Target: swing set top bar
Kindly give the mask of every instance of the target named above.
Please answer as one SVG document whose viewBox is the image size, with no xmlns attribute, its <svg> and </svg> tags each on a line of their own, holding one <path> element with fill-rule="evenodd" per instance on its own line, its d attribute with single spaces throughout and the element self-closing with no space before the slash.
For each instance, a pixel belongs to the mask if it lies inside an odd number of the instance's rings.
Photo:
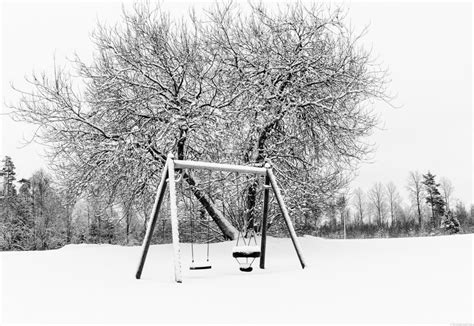
<svg viewBox="0 0 474 326">
<path fill-rule="evenodd" d="M 215 163 L 199 161 L 181 160 L 174 160 L 175 169 L 183 169 L 187 168 L 196 169 L 204 169 L 218 171 L 236 172 L 243 173 L 248 173 L 262 175 L 266 175 L 268 169 L 264 167 L 255 167 L 239 165 L 227 164 Z"/>
</svg>

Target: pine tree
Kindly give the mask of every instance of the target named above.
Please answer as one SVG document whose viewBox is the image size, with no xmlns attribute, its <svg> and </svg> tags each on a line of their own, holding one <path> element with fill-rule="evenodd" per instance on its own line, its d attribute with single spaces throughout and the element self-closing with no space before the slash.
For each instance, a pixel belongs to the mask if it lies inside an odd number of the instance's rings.
<svg viewBox="0 0 474 326">
<path fill-rule="evenodd" d="M 439 190 L 440 184 L 435 182 L 435 176 L 428 171 L 427 175 L 423 175 L 424 180 L 422 182 L 425 188 L 427 194 L 426 201 L 431 207 L 432 215 L 432 222 L 434 228 L 437 224 L 437 218 L 440 216 L 444 216 L 445 212 L 445 202 Z"/>
<path fill-rule="evenodd" d="M 1 161 L 4 162 L 2 169 L 0 170 L 0 174 L 3 178 L 2 183 L 3 187 L 3 191 L 2 195 L 6 197 L 14 196 L 16 193 L 16 191 L 14 183 L 13 183 L 15 179 L 15 167 L 12 160 L 10 156 L 5 156 L 5 158 Z"/>
<path fill-rule="evenodd" d="M 452 212 L 448 210 L 445 218 L 442 222 L 442 228 L 444 228 L 447 232 L 451 234 L 458 233 L 461 229 L 461 225 L 458 219 Z"/>
</svg>

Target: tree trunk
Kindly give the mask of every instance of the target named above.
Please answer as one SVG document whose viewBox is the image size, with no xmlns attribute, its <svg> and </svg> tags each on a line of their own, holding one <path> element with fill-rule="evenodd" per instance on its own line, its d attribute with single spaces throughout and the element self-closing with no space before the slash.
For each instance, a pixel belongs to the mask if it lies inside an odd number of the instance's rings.
<svg viewBox="0 0 474 326">
<path fill-rule="evenodd" d="M 131 221 L 132 201 L 130 198 L 128 203 L 127 200 L 123 199 L 122 202 L 122 204 L 124 211 L 125 220 L 126 224 L 125 228 L 126 238 L 126 243 L 128 246 L 130 233 Z M 113 211 L 112 206 L 111 208 L 111 215 L 112 217 Z"/>
<path fill-rule="evenodd" d="M 127 246 L 129 242 L 130 226 L 130 218 L 128 213 L 127 211 L 126 220 L 126 242 Z"/>
<path fill-rule="evenodd" d="M 201 191 L 196 187 L 196 183 L 194 179 L 187 173 L 183 173 L 183 180 L 189 184 L 194 195 L 220 229 L 225 239 L 234 240 L 238 237 L 238 231 L 223 215 L 212 203 L 205 193 Z"/>
<path fill-rule="evenodd" d="M 246 218 L 248 223 L 247 228 L 247 230 L 255 230 L 255 216 L 254 212 L 256 204 L 256 200 L 257 188 L 258 185 L 256 181 L 255 181 L 249 186 L 247 194 L 247 214 Z"/>
<path fill-rule="evenodd" d="M 343 223 L 343 234 L 345 240 L 346 238 L 346 217 L 343 211 L 342 215 Z"/>
<path fill-rule="evenodd" d="M 258 183 L 256 180 L 247 188 L 247 214 L 246 218 L 248 223 L 247 230 L 255 229 L 255 217 L 254 213 L 256 204 L 256 199 Z M 265 159 L 265 155 L 264 146 L 270 132 L 275 128 L 276 128 L 281 118 L 279 115 L 278 117 L 270 123 L 264 127 L 259 136 L 257 142 L 257 155 L 255 159 L 255 163 L 259 163 L 263 164 Z M 244 158 L 244 162 L 248 164 L 251 160 L 253 148 L 254 147 L 250 145 Z"/>
<path fill-rule="evenodd" d="M 102 232 L 101 217 L 96 213 L 95 212 L 98 226 L 98 243 L 102 243 Z"/>
<path fill-rule="evenodd" d="M 145 212 L 144 217 L 144 223 L 142 229 L 143 227 L 143 232 L 146 233 L 146 230 L 148 221 L 147 212 Z"/>
<path fill-rule="evenodd" d="M 237 238 L 238 234 L 237 230 L 224 216 L 213 204 L 211 200 L 202 192 L 196 187 L 196 183 L 192 176 L 184 172 L 183 175 L 183 180 L 187 182 L 191 187 L 192 192 L 197 199 L 217 225 L 223 234 L 225 239 L 234 240 Z M 186 126 L 182 126 L 180 129 L 180 137 L 177 148 L 178 153 L 178 159 L 182 160 L 185 159 L 185 154 L 184 149 L 188 130 Z M 166 157 L 164 154 L 162 157 L 164 161 L 166 161 Z"/>
<path fill-rule="evenodd" d="M 421 205 L 420 204 L 419 194 L 417 194 L 417 201 L 418 217 L 418 222 L 420 229 L 422 225 Z"/>
<path fill-rule="evenodd" d="M 431 202 L 432 218 L 432 223 L 433 227 L 436 227 L 436 219 L 434 205 L 434 199 L 432 195 L 430 196 Z"/>
<path fill-rule="evenodd" d="M 88 238 L 87 241 L 89 241 L 91 236 L 91 229 L 90 216 L 89 203 L 87 206 L 87 230 L 88 236 L 87 234 Z"/>
<path fill-rule="evenodd" d="M 66 244 L 69 244 L 71 241 L 71 219 L 69 205 L 66 205 Z"/>
</svg>

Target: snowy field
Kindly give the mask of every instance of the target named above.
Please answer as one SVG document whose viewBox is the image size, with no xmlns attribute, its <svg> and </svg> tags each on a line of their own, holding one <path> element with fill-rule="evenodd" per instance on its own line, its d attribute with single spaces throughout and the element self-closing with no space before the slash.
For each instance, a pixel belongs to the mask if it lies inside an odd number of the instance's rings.
<svg viewBox="0 0 474 326">
<path fill-rule="evenodd" d="M 228 323 L 295 323 L 299 322 L 348 323 L 448 323 L 473 322 L 472 264 L 473 256 L 473 234 L 424 238 L 361 240 L 328 240 L 312 237 L 300 238 L 308 266 L 305 270 L 301 269 L 290 239 L 268 238 L 267 270 L 255 268 L 253 273 L 241 273 L 231 255 L 233 243 L 229 242 L 211 245 L 212 270 L 190 271 L 190 244 L 182 244 L 184 283 L 174 283 L 171 245 L 156 245 L 151 247 L 141 280 L 136 280 L 134 276 L 141 248 L 106 245 L 70 245 L 61 249 L 42 252 L 0 252 L 2 280 L 1 287 L 2 323 L 124 323 L 133 324 L 149 322 L 174 323 Z M 204 257 L 206 248 L 203 244 L 196 251 Z M 253 265 L 258 268 L 258 259 Z"/>
</svg>

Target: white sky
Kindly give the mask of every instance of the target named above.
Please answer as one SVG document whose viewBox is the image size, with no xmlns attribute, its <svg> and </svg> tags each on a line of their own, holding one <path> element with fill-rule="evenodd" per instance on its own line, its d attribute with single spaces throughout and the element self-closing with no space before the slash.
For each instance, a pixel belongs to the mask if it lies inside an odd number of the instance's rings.
<svg viewBox="0 0 474 326">
<path fill-rule="evenodd" d="M 352 184 L 367 190 L 377 181 L 385 182 L 394 181 L 403 195 L 409 171 L 418 170 L 424 173 L 429 170 L 439 177 L 445 176 L 453 182 L 455 189 L 454 196 L 468 204 L 473 202 L 472 118 L 472 5 L 467 2 L 454 4 L 446 2 L 429 3 L 345 2 L 349 7 L 349 16 L 354 26 L 359 29 L 370 23 L 369 31 L 364 40 L 373 49 L 373 53 L 390 69 L 392 80 L 390 90 L 398 96 L 393 103 L 401 108 L 395 109 L 377 103 L 376 108 L 384 124 L 382 129 L 375 132 L 370 141 L 377 142 L 377 149 L 371 163 L 362 164 L 359 175 Z M 120 20 L 121 3 L 113 1 L 97 2 L 90 1 L 34 2 L 4 1 L 2 5 L 1 43 L 2 107 L 5 102 L 14 102 L 17 96 L 10 88 L 10 81 L 19 87 L 24 86 L 24 76 L 34 71 L 51 70 L 54 55 L 59 63 L 76 52 L 84 59 L 90 58 L 93 48 L 89 37 L 98 20 L 113 23 Z M 6 116 L 1 116 L 1 129 L 0 156 L 10 155 L 17 167 L 17 178 L 29 177 L 31 173 L 46 164 L 40 155 L 42 148 L 37 143 L 21 147 L 23 137 L 31 135 L 32 129 L 24 124 L 14 123 Z M 168 1 L 163 2 L 173 15 L 182 15 L 191 3 L 197 8 L 209 5 L 207 1 Z"/>
</svg>

